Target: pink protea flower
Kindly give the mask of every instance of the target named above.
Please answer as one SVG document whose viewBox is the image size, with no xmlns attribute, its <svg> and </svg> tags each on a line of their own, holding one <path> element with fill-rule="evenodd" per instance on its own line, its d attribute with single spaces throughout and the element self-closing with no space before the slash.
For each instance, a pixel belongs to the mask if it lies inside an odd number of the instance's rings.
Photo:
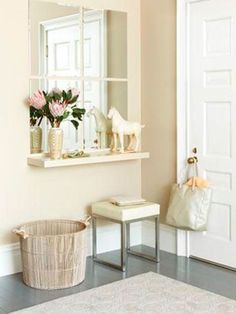
<svg viewBox="0 0 236 314">
<path fill-rule="evenodd" d="M 43 92 L 44 91 L 39 90 L 38 91 L 34 93 L 32 97 L 29 97 L 28 101 L 29 105 L 39 110 L 43 108 L 46 104 L 46 100 L 44 95 Z"/>
<path fill-rule="evenodd" d="M 51 93 L 55 93 L 61 95 L 62 93 L 62 91 L 58 88 L 56 87 L 52 89 L 51 92 Z"/>
<path fill-rule="evenodd" d="M 67 105 L 66 102 L 63 102 L 63 103 L 58 100 L 57 101 L 53 101 L 50 103 L 49 104 L 49 108 L 51 113 L 54 118 L 61 117 L 64 113 L 66 109 Z"/>
<path fill-rule="evenodd" d="M 80 94 L 80 92 L 78 88 L 73 88 L 71 89 L 72 95 L 72 97 L 79 96 Z"/>
</svg>

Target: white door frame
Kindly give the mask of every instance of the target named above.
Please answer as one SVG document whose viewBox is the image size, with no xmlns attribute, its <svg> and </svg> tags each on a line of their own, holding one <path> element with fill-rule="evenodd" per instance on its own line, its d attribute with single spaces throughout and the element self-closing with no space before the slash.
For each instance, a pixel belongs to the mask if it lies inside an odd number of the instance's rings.
<svg viewBox="0 0 236 314">
<path fill-rule="evenodd" d="M 189 45 L 188 38 L 188 31 L 189 29 L 188 24 L 189 15 L 188 17 L 189 7 L 192 3 L 198 2 L 209 1 L 207 0 L 177 0 L 177 177 L 179 181 L 181 169 L 185 166 L 188 155 L 191 151 L 192 147 L 188 147 L 189 125 L 188 126 L 189 105 L 188 84 L 189 80 L 189 63 L 188 54 L 187 54 Z M 178 256 L 184 256 L 189 257 L 189 231 L 177 230 L 176 233 L 176 251 Z"/>
</svg>

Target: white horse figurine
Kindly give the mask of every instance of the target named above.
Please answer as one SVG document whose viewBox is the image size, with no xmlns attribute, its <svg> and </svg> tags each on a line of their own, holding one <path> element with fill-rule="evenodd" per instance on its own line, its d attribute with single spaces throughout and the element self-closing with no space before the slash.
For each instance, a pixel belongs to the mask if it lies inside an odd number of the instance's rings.
<svg viewBox="0 0 236 314">
<path fill-rule="evenodd" d="M 93 107 L 87 114 L 88 117 L 92 116 L 90 115 L 94 116 L 96 124 L 96 131 L 98 138 L 98 147 L 101 148 L 107 148 L 108 146 L 108 137 L 112 135 L 112 128 L 111 121 L 108 120 L 100 110 L 95 107 Z"/>
<path fill-rule="evenodd" d="M 113 144 L 114 143 L 112 151 L 117 151 L 117 136 L 118 136 L 120 143 L 120 152 L 124 154 L 124 135 L 128 135 L 129 137 L 129 144 L 127 148 L 128 151 L 131 151 L 138 152 L 139 150 L 141 138 L 141 131 L 144 126 L 139 123 L 135 122 L 130 122 L 126 120 L 124 120 L 120 114 L 115 108 L 111 108 L 109 111 L 108 115 L 108 119 L 112 119 Z M 135 144 L 134 146 L 133 139 L 135 139 Z"/>
</svg>

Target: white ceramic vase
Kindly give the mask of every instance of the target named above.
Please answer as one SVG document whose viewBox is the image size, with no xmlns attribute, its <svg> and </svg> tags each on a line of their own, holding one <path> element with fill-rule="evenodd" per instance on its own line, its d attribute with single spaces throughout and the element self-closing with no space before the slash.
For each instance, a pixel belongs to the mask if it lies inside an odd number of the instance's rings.
<svg viewBox="0 0 236 314">
<path fill-rule="evenodd" d="M 49 131 L 48 141 L 49 145 L 49 148 L 50 158 L 56 160 L 56 159 L 60 159 L 62 156 L 63 138 L 63 130 L 59 128 L 51 128 Z"/>
<path fill-rule="evenodd" d="M 34 126 L 30 127 L 30 149 L 32 154 L 39 153 L 41 153 L 42 149 L 42 131 L 41 127 L 37 126 Z"/>
</svg>

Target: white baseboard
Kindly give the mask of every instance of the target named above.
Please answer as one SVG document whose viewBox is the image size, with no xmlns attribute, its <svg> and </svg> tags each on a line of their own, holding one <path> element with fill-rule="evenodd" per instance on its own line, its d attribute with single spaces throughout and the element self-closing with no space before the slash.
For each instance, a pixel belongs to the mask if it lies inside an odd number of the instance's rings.
<svg viewBox="0 0 236 314">
<path fill-rule="evenodd" d="M 21 261 L 21 257 L 19 245 L 18 243 L 13 243 L 15 244 L 12 244 L 0 246 L 0 277 L 8 275 L 15 273 L 20 272 L 22 268 Z"/>
<path fill-rule="evenodd" d="M 16 273 L 22 270 L 20 250 L 18 243 L 0 246 L 0 277 Z M 98 242 L 98 253 L 108 252 L 113 250 L 120 249 L 120 233 L 119 226 L 114 224 L 107 224 L 105 225 L 98 226 L 97 234 Z M 147 221 L 140 223 L 136 223 L 131 226 L 131 245 L 135 245 L 144 244 L 149 246 L 154 247 L 154 223 L 151 221 Z M 160 249 L 175 254 L 176 254 L 176 234 L 175 229 L 164 225 L 160 225 Z M 90 227 L 88 234 L 88 256 L 92 255 L 92 231 Z"/>
<path fill-rule="evenodd" d="M 160 249 L 167 252 L 171 253 L 176 254 L 177 250 L 176 245 L 176 230 L 173 228 L 163 224 L 160 224 Z M 143 244 L 152 247 L 156 246 L 155 245 L 155 237 L 154 239 L 155 226 L 153 221 L 144 221 L 142 225 L 142 240 Z"/>
</svg>

